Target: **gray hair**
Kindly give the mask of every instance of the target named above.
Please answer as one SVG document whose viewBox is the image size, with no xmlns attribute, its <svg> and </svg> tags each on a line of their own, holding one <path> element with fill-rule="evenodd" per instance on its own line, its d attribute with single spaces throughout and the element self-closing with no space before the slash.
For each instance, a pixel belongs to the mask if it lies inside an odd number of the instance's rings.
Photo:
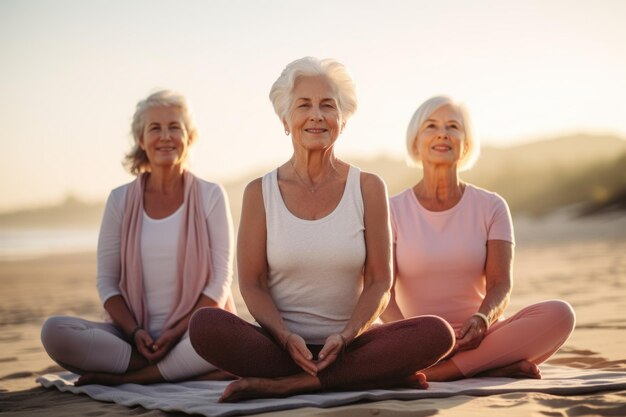
<svg viewBox="0 0 626 417">
<path fill-rule="evenodd" d="M 269 97 L 273 105 L 275 111 L 282 122 L 286 119 L 293 100 L 292 94 L 295 83 L 298 77 L 305 76 L 317 76 L 321 75 L 327 77 L 331 83 L 337 95 L 338 106 L 343 119 L 346 120 L 353 115 L 357 108 L 357 101 L 355 84 L 344 65 L 333 59 L 320 59 L 313 57 L 305 57 L 294 61 L 287 65 L 273 85 L 270 91 Z"/>
<path fill-rule="evenodd" d="M 130 151 L 124 158 L 124 165 L 132 174 L 137 175 L 150 170 L 150 163 L 144 150 L 140 148 L 140 143 L 145 125 L 145 114 L 149 109 L 157 107 L 170 107 L 177 108 L 181 112 L 185 129 L 188 135 L 189 145 L 193 144 L 197 138 L 198 134 L 187 99 L 182 94 L 169 90 L 161 90 L 151 94 L 146 98 L 138 102 L 133 117 L 131 125 L 131 131 L 133 138 L 133 145 Z"/>
<path fill-rule="evenodd" d="M 430 98 L 420 105 L 413 115 L 408 126 L 406 136 L 406 146 L 408 153 L 408 161 L 410 165 L 421 167 L 422 163 L 420 156 L 416 154 L 414 147 L 420 127 L 436 110 L 445 105 L 449 105 L 456 109 L 460 114 L 465 136 L 465 150 L 459 160 L 457 170 L 462 171 L 468 170 L 474 165 L 478 158 L 480 153 L 480 143 L 478 138 L 474 135 L 472 123 L 468 110 L 463 104 L 454 100 L 450 97 L 441 95 Z"/>
</svg>

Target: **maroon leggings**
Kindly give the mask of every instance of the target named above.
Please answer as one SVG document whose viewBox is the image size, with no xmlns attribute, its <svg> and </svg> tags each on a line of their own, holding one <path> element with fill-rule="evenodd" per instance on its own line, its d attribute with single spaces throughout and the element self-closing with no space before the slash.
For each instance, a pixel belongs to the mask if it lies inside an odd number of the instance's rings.
<svg viewBox="0 0 626 417">
<path fill-rule="evenodd" d="M 421 316 L 373 327 L 355 339 L 338 359 L 318 374 L 323 389 L 374 388 L 388 386 L 436 363 L 452 349 L 455 340 L 453 331 L 447 322 L 437 316 Z M 273 378 L 297 374 L 303 371 L 266 331 L 245 321 L 229 312 L 215 308 L 199 309 L 192 317 L 189 326 L 189 335 L 192 346 L 201 357 L 215 366 L 239 377 L 256 377 Z M 316 357 L 322 346 L 309 345 L 311 351 Z"/>
</svg>

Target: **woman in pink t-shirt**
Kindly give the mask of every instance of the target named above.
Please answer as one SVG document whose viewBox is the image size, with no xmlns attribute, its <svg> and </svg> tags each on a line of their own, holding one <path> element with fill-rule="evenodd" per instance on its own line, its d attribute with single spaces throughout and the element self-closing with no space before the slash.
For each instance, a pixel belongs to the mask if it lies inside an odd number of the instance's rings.
<svg viewBox="0 0 626 417">
<path fill-rule="evenodd" d="M 394 245 L 394 269 L 395 283 L 391 302 L 382 317 L 387 322 L 429 313 L 447 319 L 455 330 L 457 339 L 453 353 L 444 361 L 424 371 L 429 381 L 448 381 L 478 375 L 541 378 L 538 365 L 552 356 L 567 339 L 574 328 L 575 316 L 570 304 L 560 300 L 547 301 L 527 307 L 507 319 L 503 316 L 511 295 L 514 234 L 508 206 L 501 196 L 461 181 L 457 172 L 471 168 L 479 155 L 479 141 L 472 135 L 471 121 L 465 108 L 448 97 L 438 96 L 425 101 L 416 111 L 407 129 L 407 147 L 410 159 L 423 168 L 423 178 L 415 185 L 390 200 Z"/>
</svg>

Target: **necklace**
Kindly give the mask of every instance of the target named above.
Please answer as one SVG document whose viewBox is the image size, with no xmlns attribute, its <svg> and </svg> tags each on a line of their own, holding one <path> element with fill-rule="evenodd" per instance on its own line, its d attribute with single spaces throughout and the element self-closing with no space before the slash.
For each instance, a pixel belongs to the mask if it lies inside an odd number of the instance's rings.
<svg viewBox="0 0 626 417">
<path fill-rule="evenodd" d="M 295 167 L 295 166 L 292 160 L 290 159 L 289 161 L 298 179 L 302 185 L 306 188 L 307 188 L 310 193 L 314 193 L 316 192 L 319 185 L 318 183 L 318 186 L 312 187 L 306 184 L 301 176 Z"/>
</svg>

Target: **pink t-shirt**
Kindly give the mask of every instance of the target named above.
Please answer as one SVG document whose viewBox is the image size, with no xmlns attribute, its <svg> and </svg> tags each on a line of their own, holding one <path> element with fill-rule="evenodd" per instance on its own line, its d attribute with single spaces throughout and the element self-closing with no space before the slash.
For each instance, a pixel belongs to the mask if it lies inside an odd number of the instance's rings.
<svg viewBox="0 0 626 417">
<path fill-rule="evenodd" d="M 395 259 L 397 266 L 395 289 L 397 304 L 405 317 L 429 314 L 437 315 L 445 319 L 457 330 L 467 318 L 477 311 L 485 295 L 486 240 L 504 240 L 514 243 L 513 229 L 509 209 L 503 198 L 496 194 L 468 184 L 461 199 L 453 208 L 439 212 L 428 211 L 419 203 L 412 189 L 408 189 L 390 199 Z"/>
</svg>

